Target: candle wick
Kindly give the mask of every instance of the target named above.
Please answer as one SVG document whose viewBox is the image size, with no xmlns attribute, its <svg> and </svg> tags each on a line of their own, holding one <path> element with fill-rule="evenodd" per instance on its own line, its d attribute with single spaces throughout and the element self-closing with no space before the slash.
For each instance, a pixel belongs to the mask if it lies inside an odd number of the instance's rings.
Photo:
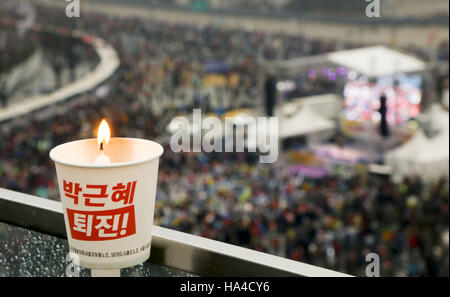
<svg viewBox="0 0 450 297">
<path fill-rule="evenodd" d="M 100 145 L 100 150 L 103 151 L 103 142 L 101 142 Z"/>
</svg>

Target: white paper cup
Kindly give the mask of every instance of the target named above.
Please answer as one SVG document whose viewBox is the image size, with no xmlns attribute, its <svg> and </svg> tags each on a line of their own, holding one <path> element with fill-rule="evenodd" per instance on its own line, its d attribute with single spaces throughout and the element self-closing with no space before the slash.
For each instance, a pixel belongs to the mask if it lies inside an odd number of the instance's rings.
<svg viewBox="0 0 450 297">
<path fill-rule="evenodd" d="M 104 150 L 105 155 L 111 159 L 111 164 L 95 164 L 94 162 L 100 151 L 96 139 L 81 140 L 63 144 L 53 148 L 50 152 L 50 158 L 55 162 L 58 182 L 64 213 L 65 222 L 71 257 L 79 266 L 94 269 L 118 269 L 136 265 L 148 259 L 150 255 L 150 251 L 159 159 L 163 152 L 162 146 L 157 143 L 148 140 L 128 138 L 111 138 Z"/>
</svg>

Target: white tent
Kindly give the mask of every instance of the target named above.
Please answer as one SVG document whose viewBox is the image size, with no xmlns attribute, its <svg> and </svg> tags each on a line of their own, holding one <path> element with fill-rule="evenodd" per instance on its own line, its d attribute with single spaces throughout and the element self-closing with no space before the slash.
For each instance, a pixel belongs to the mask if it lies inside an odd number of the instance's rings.
<svg viewBox="0 0 450 297">
<path fill-rule="evenodd" d="M 343 99 L 341 95 L 334 94 L 328 93 L 330 94 L 325 94 L 302 97 L 292 99 L 276 107 L 275 112 L 276 113 L 290 116 L 291 115 L 297 112 L 300 108 L 305 107 L 311 108 L 314 111 L 320 115 L 325 117 L 329 119 L 337 119 L 339 116 L 342 109 L 342 103 Z"/>
<path fill-rule="evenodd" d="M 442 93 L 442 99 L 441 99 L 443 106 L 447 108 L 448 110 L 449 108 L 449 89 L 445 89 Z"/>
<path fill-rule="evenodd" d="M 431 121 L 433 129 L 439 130 L 441 132 L 438 134 L 445 134 L 448 139 L 449 129 L 449 112 L 445 110 L 438 104 L 433 104 L 430 115 L 431 115 Z"/>
<path fill-rule="evenodd" d="M 328 54 L 327 60 L 333 63 L 344 66 L 361 74 L 367 75 L 369 77 L 377 77 L 391 75 L 398 73 L 406 73 L 417 72 L 425 70 L 425 63 L 416 57 L 394 50 L 388 48 L 384 46 L 372 46 L 355 49 L 339 51 Z"/>
<path fill-rule="evenodd" d="M 304 107 L 289 117 L 281 117 L 279 125 L 279 138 L 286 138 L 310 134 L 318 132 L 329 131 L 334 129 L 335 125 L 333 121 L 326 118 L 320 115 L 308 107 Z"/>
<path fill-rule="evenodd" d="M 412 138 L 407 142 L 399 147 L 388 152 L 385 157 L 385 161 L 392 169 L 393 173 L 401 176 L 418 175 L 428 180 L 435 180 L 442 176 L 448 176 L 449 164 L 449 143 L 448 134 L 445 138 L 445 133 L 430 139 L 426 137 L 422 130 L 418 130 Z"/>
</svg>

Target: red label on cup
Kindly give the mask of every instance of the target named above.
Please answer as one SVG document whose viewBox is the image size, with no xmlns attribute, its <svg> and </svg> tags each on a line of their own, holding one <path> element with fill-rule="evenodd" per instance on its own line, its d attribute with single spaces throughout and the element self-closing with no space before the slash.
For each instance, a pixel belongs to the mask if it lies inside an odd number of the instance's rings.
<svg viewBox="0 0 450 297">
<path fill-rule="evenodd" d="M 100 241 L 116 239 L 125 237 L 136 234 L 134 204 L 127 207 L 103 211 L 83 211 L 70 209 L 66 208 L 72 238 L 74 239 L 86 241 Z"/>
<path fill-rule="evenodd" d="M 111 195 L 108 194 L 108 185 L 97 185 L 91 184 L 81 185 L 80 183 L 63 180 L 63 185 L 64 195 L 68 198 L 73 199 L 73 204 L 78 205 L 83 205 L 93 207 L 105 207 L 105 201 L 110 195 L 113 202 L 121 202 L 122 205 L 132 204 L 133 202 L 136 185 L 136 181 L 122 183 L 121 181 L 112 187 Z"/>
</svg>

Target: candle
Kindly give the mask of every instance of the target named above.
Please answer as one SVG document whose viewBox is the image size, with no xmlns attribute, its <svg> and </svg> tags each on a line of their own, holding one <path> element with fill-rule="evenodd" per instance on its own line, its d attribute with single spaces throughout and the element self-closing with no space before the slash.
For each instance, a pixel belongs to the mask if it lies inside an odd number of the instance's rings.
<svg viewBox="0 0 450 297">
<path fill-rule="evenodd" d="M 106 165 L 111 163 L 110 159 L 104 152 L 104 150 L 109 141 L 111 133 L 107 122 L 104 118 L 100 124 L 98 129 L 97 136 L 97 141 L 99 148 L 100 154 L 94 159 L 94 164 L 101 165 Z M 91 269 L 91 277 L 120 277 L 120 269 L 103 270 L 99 269 Z"/>
<path fill-rule="evenodd" d="M 101 165 L 110 164 L 110 159 L 109 157 L 105 155 L 103 151 L 101 151 L 99 155 L 95 158 L 94 164 Z"/>
</svg>

